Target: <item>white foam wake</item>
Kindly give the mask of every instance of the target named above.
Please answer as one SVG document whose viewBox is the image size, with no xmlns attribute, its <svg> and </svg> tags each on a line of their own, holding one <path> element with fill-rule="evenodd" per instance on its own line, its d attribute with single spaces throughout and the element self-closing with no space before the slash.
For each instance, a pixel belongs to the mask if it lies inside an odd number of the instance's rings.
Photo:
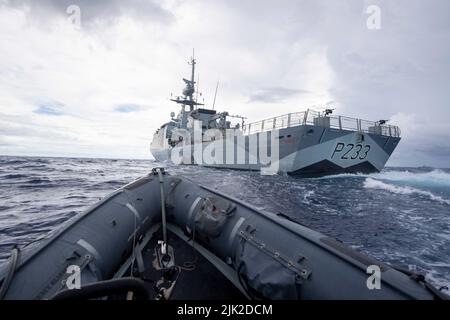
<svg viewBox="0 0 450 320">
<path fill-rule="evenodd" d="M 406 170 L 400 171 L 384 171 L 380 173 L 366 174 L 346 174 L 348 173 L 342 174 L 333 175 L 322 177 L 316 179 L 325 179 L 348 178 L 356 177 L 363 178 L 374 178 L 380 180 L 405 184 L 416 186 L 433 187 L 437 187 L 450 188 L 450 173 L 448 173 L 438 169 L 434 169 L 433 171 L 425 172 L 414 172 Z"/>
<path fill-rule="evenodd" d="M 396 182 L 401 182 L 414 185 L 419 185 L 441 187 L 450 187 L 450 174 L 439 169 L 435 169 L 435 170 L 427 172 L 423 172 L 399 171 L 382 171 L 384 172 L 369 175 L 369 177 L 384 180 Z"/>
<path fill-rule="evenodd" d="M 450 205 L 450 200 L 445 199 L 428 191 L 421 190 L 413 187 L 407 186 L 399 186 L 383 182 L 369 177 L 364 182 L 364 187 L 370 189 L 379 189 L 388 191 L 394 193 L 407 195 L 416 194 L 427 197 L 434 201 L 441 202 L 439 203 Z"/>
</svg>

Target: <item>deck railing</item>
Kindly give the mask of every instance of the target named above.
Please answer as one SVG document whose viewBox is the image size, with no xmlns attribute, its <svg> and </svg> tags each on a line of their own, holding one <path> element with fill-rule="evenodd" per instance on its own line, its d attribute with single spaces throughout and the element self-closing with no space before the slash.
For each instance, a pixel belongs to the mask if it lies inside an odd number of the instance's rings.
<svg viewBox="0 0 450 320">
<path fill-rule="evenodd" d="M 313 125 L 332 128 L 334 129 L 372 133 L 385 136 L 400 137 L 401 132 L 397 126 L 382 124 L 378 122 L 370 121 L 354 118 L 336 115 L 324 115 L 319 112 L 312 110 L 308 110 L 306 111 L 286 114 L 279 116 L 251 123 L 245 124 L 243 127 L 244 134 L 249 134 L 302 125 Z"/>
</svg>

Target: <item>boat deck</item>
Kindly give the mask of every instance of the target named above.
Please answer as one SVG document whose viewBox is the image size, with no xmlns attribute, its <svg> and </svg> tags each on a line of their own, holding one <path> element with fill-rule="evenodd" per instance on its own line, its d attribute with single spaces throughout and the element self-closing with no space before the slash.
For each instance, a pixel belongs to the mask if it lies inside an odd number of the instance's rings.
<svg viewBox="0 0 450 320">
<path fill-rule="evenodd" d="M 192 247 L 174 233 L 167 231 L 168 243 L 173 249 L 175 260 L 174 258 L 176 268 L 168 269 L 155 269 L 156 259 L 155 249 L 159 240 L 162 239 L 162 233 L 160 228 L 154 235 L 142 251 L 144 271 L 140 270 L 136 261 L 133 265 L 133 276 L 141 278 L 146 284 L 151 299 L 186 300 L 217 300 L 240 299 L 247 299 L 234 284 L 230 281 L 210 262 Z M 168 297 L 158 296 L 158 286 L 161 287 L 160 283 L 163 278 L 163 287 L 168 288 L 175 282 Z M 131 275 L 131 266 L 124 275 Z"/>
</svg>

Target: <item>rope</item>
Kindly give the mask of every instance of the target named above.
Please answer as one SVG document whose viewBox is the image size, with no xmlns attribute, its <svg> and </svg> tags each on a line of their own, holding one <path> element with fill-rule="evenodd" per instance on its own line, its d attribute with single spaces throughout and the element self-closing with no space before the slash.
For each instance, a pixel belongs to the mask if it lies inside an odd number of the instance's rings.
<svg viewBox="0 0 450 320">
<path fill-rule="evenodd" d="M 130 276 L 133 277 L 133 273 L 134 263 L 136 259 L 136 255 L 135 251 L 136 247 L 136 241 L 137 223 L 137 218 L 135 214 L 134 216 L 134 225 L 133 238 L 132 255 L 132 260 L 130 268 Z"/>
<path fill-rule="evenodd" d="M 11 252 L 9 267 L 8 272 L 5 278 L 4 279 L 0 289 L 0 300 L 4 300 L 3 299 L 9 287 L 15 272 L 18 259 L 19 251 L 18 247 L 14 247 Z"/>
<path fill-rule="evenodd" d="M 188 271 L 192 271 L 196 269 L 196 265 L 198 261 L 198 256 L 197 251 L 195 247 L 195 240 L 196 224 L 194 220 L 194 222 L 192 239 L 192 247 L 194 251 L 194 259 L 191 261 L 184 262 L 182 266 L 178 266 L 183 270 Z"/>
</svg>

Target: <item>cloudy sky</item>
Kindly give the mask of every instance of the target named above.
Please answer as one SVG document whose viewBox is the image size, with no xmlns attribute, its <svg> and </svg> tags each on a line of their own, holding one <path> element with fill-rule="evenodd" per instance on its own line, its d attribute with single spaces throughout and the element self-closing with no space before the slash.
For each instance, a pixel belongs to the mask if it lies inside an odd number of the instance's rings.
<svg viewBox="0 0 450 320">
<path fill-rule="evenodd" d="M 169 101 L 170 93 L 179 94 L 184 86 L 180 78 L 190 76 L 187 61 L 194 47 L 200 76 L 200 90 L 207 105 L 212 103 L 216 82 L 220 81 L 216 108 L 247 116 L 250 121 L 332 103 L 340 114 L 374 120 L 388 119 L 402 127 L 403 140 L 387 165 L 426 165 L 450 168 L 450 18 L 450 1 L 401 0 L 393 1 L 369 0 L 219 1 L 88 0 L 0 0 L 0 154 L 22 155 L 140 158 L 149 158 L 149 143 L 153 133 L 178 107 Z M 367 21 L 374 17 L 368 8 L 374 4 L 380 9 L 380 29 L 368 28 Z M 80 26 L 76 22 L 76 5 L 80 10 Z"/>
</svg>

